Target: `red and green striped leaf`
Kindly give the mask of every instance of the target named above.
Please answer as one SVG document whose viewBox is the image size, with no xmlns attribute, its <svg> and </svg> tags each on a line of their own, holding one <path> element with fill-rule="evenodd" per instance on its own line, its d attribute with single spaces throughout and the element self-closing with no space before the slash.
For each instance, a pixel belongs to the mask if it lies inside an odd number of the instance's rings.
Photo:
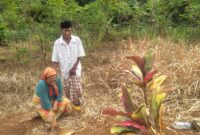
<svg viewBox="0 0 200 135">
<path fill-rule="evenodd" d="M 157 72 L 157 70 L 154 70 L 152 71 L 147 74 L 146 75 L 144 79 L 144 83 L 146 83 L 152 79 L 153 77 Z"/>
<path fill-rule="evenodd" d="M 126 58 L 134 61 L 140 69 L 142 71 L 143 77 L 144 77 L 146 73 L 144 69 L 144 67 L 145 63 L 144 58 L 142 58 L 138 56 L 127 56 Z"/>
<path fill-rule="evenodd" d="M 136 128 L 140 130 L 146 130 L 148 129 L 144 126 L 140 124 L 139 124 L 136 122 L 128 120 L 129 121 L 124 121 L 117 124 L 118 125 L 124 127 L 131 127 Z"/>
<path fill-rule="evenodd" d="M 135 108 L 130 97 L 126 86 L 124 84 L 122 87 L 122 100 L 124 107 L 125 111 L 128 113 L 133 113 L 134 112 L 136 107 Z"/>
</svg>

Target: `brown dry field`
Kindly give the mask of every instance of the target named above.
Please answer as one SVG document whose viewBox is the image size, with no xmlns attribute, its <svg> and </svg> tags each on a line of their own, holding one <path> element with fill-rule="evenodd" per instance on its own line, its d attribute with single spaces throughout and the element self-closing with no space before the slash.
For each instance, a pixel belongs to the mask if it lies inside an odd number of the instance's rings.
<svg viewBox="0 0 200 135">
<path fill-rule="evenodd" d="M 0 71 L 1 75 L 0 80 L 0 104 L 0 135 L 43 135 L 54 134 L 63 135 L 64 131 L 75 131 L 74 135 L 110 135 L 110 128 L 113 124 L 113 118 L 102 116 L 100 111 L 107 107 L 110 107 L 123 110 L 118 98 L 120 90 L 121 83 L 127 81 L 126 75 L 122 71 L 124 67 L 131 65 L 131 62 L 124 57 L 131 55 L 138 55 L 142 56 L 147 48 L 152 48 L 156 54 L 156 58 L 154 68 L 160 71 L 159 72 L 168 76 L 167 84 L 172 84 L 176 86 L 176 90 L 169 94 L 164 103 L 165 109 L 164 122 L 166 135 L 196 135 L 200 134 L 190 130 L 176 130 L 171 127 L 171 123 L 175 121 L 190 121 L 194 120 L 200 122 L 199 113 L 200 115 L 200 43 L 186 45 L 183 42 L 175 43 L 169 40 L 159 39 L 151 40 L 133 41 L 131 42 L 126 40 L 118 42 L 106 43 L 100 47 L 88 51 L 86 56 L 83 60 L 83 72 L 82 79 L 84 91 L 84 102 L 82 112 L 70 114 L 62 117 L 58 120 L 61 131 L 51 132 L 49 130 L 49 125 L 45 123 L 39 118 L 33 119 L 36 115 L 31 107 L 31 99 L 34 92 L 35 86 L 44 67 L 42 67 L 37 57 L 27 63 L 23 64 L 10 60 L 6 61 L 1 61 Z M 136 86 L 131 96 L 134 103 L 139 105 L 142 100 L 141 93 Z M 5 48 L 0 48 L 0 55 L 6 55 L 14 59 L 13 52 L 14 51 L 6 52 Z M 50 61 L 50 52 L 47 56 L 47 61 Z"/>
</svg>

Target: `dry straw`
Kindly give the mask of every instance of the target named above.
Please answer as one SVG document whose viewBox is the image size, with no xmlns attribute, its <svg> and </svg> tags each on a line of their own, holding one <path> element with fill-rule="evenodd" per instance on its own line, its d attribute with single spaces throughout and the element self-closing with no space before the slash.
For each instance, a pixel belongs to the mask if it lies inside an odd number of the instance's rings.
<svg viewBox="0 0 200 135">
<path fill-rule="evenodd" d="M 129 82 L 126 75 L 122 72 L 124 68 L 128 68 L 131 66 L 131 62 L 125 58 L 128 55 L 143 55 L 146 49 L 151 48 L 153 49 L 156 55 L 155 67 L 160 72 L 169 76 L 167 84 L 172 84 L 176 86 L 176 90 L 170 94 L 165 102 L 165 110 L 167 117 L 170 117 L 172 121 L 177 120 L 190 120 L 197 119 L 199 115 L 194 115 L 200 112 L 200 58 L 200 48 L 198 45 L 194 46 L 194 45 L 187 46 L 182 43 L 174 43 L 169 40 L 164 40 L 159 38 L 154 40 L 132 41 L 123 41 L 115 43 L 109 43 L 88 53 L 86 58 L 83 61 L 83 74 L 82 79 L 84 86 L 84 111 L 81 115 L 74 114 L 60 120 L 60 125 L 74 129 L 81 129 L 85 128 L 87 122 L 92 122 L 98 120 L 104 120 L 101 116 L 101 110 L 109 106 L 120 110 L 118 95 L 120 91 L 120 86 L 123 81 L 133 88 L 132 97 L 136 105 L 140 103 L 142 99 L 140 90 Z M 16 67 L 16 71 L 9 71 L 7 66 L 7 70 L 1 71 L 0 84 L 0 99 L 1 106 L 0 108 L 1 114 L 9 114 L 9 112 L 20 112 L 22 111 L 27 112 L 31 111 L 30 103 L 37 81 L 42 69 L 35 69 L 35 68 L 18 72 Z M 38 128 L 39 131 L 44 132 L 45 128 Z"/>
</svg>

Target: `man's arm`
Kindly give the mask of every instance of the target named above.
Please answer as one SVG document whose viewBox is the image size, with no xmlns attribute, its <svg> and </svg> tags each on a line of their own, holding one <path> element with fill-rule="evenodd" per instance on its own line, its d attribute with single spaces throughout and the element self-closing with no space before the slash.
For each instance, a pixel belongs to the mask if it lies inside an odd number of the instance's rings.
<svg viewBox="0 0 200 135">
<path fill-rule="evenodd" d="M 70 71 L 70 75 L 76 75 L 76 69 L 81 59 L 81 57 L 78 57 L 76 63 L 75 63 Z"/>
<path fill-rule="evenodd" d="M 70 71 L 70 75 L 76 75 L 76 69 L 81 59 L 81 57 L 85 56 L 85 53 L 83 48 L 82 43 L 79 37 L 77 38 L 78 42 L 78 55 L 77 60 Z"/>
<path fill-rule="evenodd" d="M 52 65 L 51 65 L 56 71 L 60 71 L 58 69 L 59 61 L 59 57 L 58 56 L 57 45 L 55 41 L 53 48 L 51 62 L 52 60 Z"/>
</svg>

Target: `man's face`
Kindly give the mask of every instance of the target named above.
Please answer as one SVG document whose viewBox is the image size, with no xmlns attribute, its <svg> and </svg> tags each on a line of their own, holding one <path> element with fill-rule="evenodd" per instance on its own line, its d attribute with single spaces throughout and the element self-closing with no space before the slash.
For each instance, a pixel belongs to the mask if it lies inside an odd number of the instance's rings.
<svg viewBox="0 0 200 135">
<path fill-rule="evenodd" d="M 71 28 L 66 28 L 68 29 L 65 28 L 61 30 L 62 32 L 62 34 L 65 40 L 66 38 L 67 40 L 71 38 Z"/>
</svg>

